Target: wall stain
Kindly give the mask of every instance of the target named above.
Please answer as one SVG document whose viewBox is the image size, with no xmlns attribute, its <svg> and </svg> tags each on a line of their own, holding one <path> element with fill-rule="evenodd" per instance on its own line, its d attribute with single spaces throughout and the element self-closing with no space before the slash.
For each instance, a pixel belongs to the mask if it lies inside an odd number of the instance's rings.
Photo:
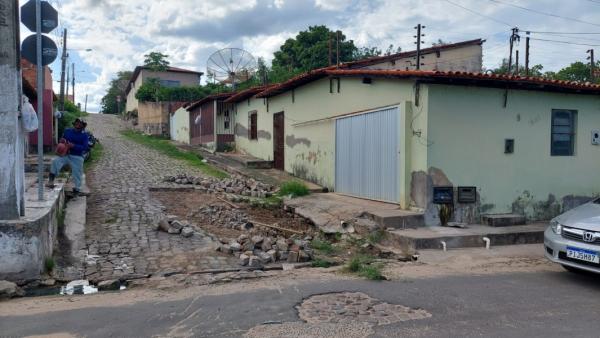
<svg viewBox="0 0 600 338">
<path fill-rule="evenodd" d="M 261 139 L 271 140 L 271 133 L 267 132 L 269 131 L 262 130 L 258 130 L 257 132 L 257 136 L 260 140 Z"/>
<path fill-rule="evenodd" d="M 234 131 L 235 135 L 239 137 L 248 138 L 248 129 L 243 125 L 239 123 L 236 123 Z"/>
<path fill-rule="evenodd" d="M 540 221 L 541 220 L 549 220 L 561 213 L 562 208 L 560 203 L 553 194 L 549 194 L 547 200 L 536 200 L 533 194 L 526 190 L 512 203 L 512 212 L 515 213 L 526 216 L 528 220 Z"/>
<path fill-rule="evenodd" d="M 286 145 L 292 148 L 297 145 L 299 144 L 303 144 L 307 147 L 309 147 L 311 146 L 311 142 L 309 139 L 305 138 L 296 138 L 295 135 L 287 135 L 286 138 Z"/>
</svg>

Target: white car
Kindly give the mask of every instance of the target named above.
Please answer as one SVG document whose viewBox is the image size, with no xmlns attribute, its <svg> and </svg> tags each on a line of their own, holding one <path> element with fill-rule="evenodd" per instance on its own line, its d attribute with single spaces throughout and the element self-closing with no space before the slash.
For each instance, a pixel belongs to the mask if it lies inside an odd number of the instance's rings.
<svg viewBox="0 0 600 338">
<path fill-rule="evenodd" d="M 566 269 L 573 272 L 584 270 L 596 273 L 600 273 L 600 198 L 591 201 L 568 211 L 552 219 L 544 234 L 545 256 L 553 262 L 560 264 Z"/>
</svg>

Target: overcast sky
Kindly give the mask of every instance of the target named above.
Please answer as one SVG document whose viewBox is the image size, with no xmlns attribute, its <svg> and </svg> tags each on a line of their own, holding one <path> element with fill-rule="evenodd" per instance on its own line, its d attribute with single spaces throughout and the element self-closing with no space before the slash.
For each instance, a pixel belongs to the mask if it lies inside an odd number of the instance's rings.
<svg viewBox="0 0 600 338">
<path fill-rule="evenodd" d="M 70 52 L 70 61 L 76 64 L 76 101 L 82 103 L 88 93 L 88 111 L 96 112 L 110 80 L 118 70 L 131 70 L 143 62 L 143 55 L 151 51 L 159 51 L 169 55 L 171 65 L 205 72 L 207 60 L 210 54 L 221 48 L 236 47 L 248 50 L 256 57 L 263 57 L 270 61 L 274 52 L 285 40 L 310 26 L 323 24 L 333 29 L 340 29 L 359 46 L 377 46 L 384 49 L 391 43 L 406 51 L 414 49 L 413 28 L 418 22 L 425 25 L 425 47 L 440 39 L 451 42 L 480 38 L 488 40 L 484 45 L 484 66 L 495 67 L 508 53 L 508 40 L 511 26 L 518 26 L 522 31 L 600 33 L 600 0 L 355 0 L 98 0 L 49 0 L 59 12 L 62 28 L 68 28 L 68 47 L 75 49 Z M 587 49 L 594 47 L 535 40 L 531 42 L 531 64 L 544 64 L 545 70 L 556 70 L 574 61 L 585 59 Z M 558 40 L 600 46 L 600 34 L 574 35 L 545 35 L 536 33 L 530 36 L 541 39 Z M 59 63 L 52 64 L 55 80 L 59 79 L 60 72 Z M 526 10 L 530 9 L 569 18 L 565 19 Z M 58 42 L 61 30 L 57 29 L 51 36 Z M 29 34 L 26 28 L 22 28 L 22 39 Z M 524 55 L 524 37 L 519 47 Z M 58 82 L 54 88 L 58 93 Z M 85 52 L 89 47 L 94 51 Z"/>
</svg>

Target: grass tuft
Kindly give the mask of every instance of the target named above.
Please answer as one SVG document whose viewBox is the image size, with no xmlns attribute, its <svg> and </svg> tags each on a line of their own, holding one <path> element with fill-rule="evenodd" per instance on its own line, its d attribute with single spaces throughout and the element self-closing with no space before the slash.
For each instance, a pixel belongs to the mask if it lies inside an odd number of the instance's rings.
<svg viewBox="0 0 600 338">
<path fill-rule="evenodd" d="M 387 234 L 384 229 L 378 229 L 368 234 L 367 239 L 368 242 L 372 244 L 380 243 L 382 240 L 386 238 Z"/>
<path fill-rule="evenodd" d="M 366 255 L 354 255 L 347 264 L 345 268 L 346 271 L 357 274 L 362 277 L 372 280 L 385 280 L 385 278 L 381 273 L 383 265 L 374 262 L 374 257 Z"/>
<path fill-rule="evenodd" d="M 125 130 L 120 133 L 135 142 L 156 150 L 172 158 L 181 160 L 192 166 L 197 168 L 207 175 L 217 178 L 222 179 L 230 177 L 226 173 L 213 167 L 203 162 L 202 163 L 203 157 L 193 152 L 182 151 L 174 145 L 167 138 L 146 135 L 132 130 Z"/>
<path fill-rule="evenodd" d="M 330 242 L 323 240 L 317 239 L 315 239 L 311 241 L 311 246 L 313 249 L 325 254 L 333 254 L 336 250 L 336 249 Z"/>
<path fill-rule="evenodd" d="M 312 267 L 324 268 L 328 268 L 334 265 L 334 263 L 330 261 L 320 258 L 315 258 L 312 262 Z"/>
<path fill-rule="evenodd" d="M 282 196 L 291 196 L 291 198 L 304 196 L 310 194 L 308 187 L 302 182 L 295 180 L 291 180 L 293 181 L 288 181 L 281 184 L 279 194 Z"/>
<path fill-rule="evenodd" d="M 102 156 L 104 151 L 103 146 L 100 142 L 98 142 L 91 148 L 90 152 L 90 156 L 88 160 L 84 162 L 84 170 L 86 170 L 91 167 L 92 164 L 97 162 Z"/>
<path fill-rule="evenodd" d="M 45 272 L 49 273 L 53 271 L 55 266 L 55 262 L 53 258 L 51 257 L 46 257 L 44 261 Z"/>
</svg>

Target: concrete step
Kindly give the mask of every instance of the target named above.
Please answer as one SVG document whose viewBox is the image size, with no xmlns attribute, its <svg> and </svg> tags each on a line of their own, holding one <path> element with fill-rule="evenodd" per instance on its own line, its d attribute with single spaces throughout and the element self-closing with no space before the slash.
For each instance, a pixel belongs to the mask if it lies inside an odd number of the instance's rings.
<svg viewBox="0 0 600 338">
<path fill-rule="evenodd" d="M 425 226 L 423 213 L 421 213 L 403 210 L 395 210 L 375 210 L 366 212 L 367 216 L 379 225 L 385 228 L 406 229 L 417 228 Z"/>
<path fill-rule="evenodd" d="M 403 248 L 408 248 L 413 250 L 432 249 L 443 249 L 442 241 L 446 243 L 446 248 L 449 249 L 475 247 L 485 247 L 484 237 L 490 238 L 490 246 L 525 244 L 543 243 L 543 235 L 546 224 L 540 223 L 527 225 L 506 227 L 492 227 L 485 225 L 469 225 L 464 228 L 438 227 L 427 227 L 416 229 L 399 230 L 389 231 L 390 237 L 396 244 Z"/>
<path fill-rule="evenodd" d="M 24 162 L 25 166 L 24 165 L 25 172 L 32 173 L 36 173 L 38 169 L 38 161 L 37 156 L 29 156 L 27 157 L 26 157 Z M 45 172 L 49 172 L 52 160 L 57 156 L 54 155 L 44 155 L 44 170 Z"/>
<path fill-rule="evenodd" d="M 524 215 L 514 214 L 489 214 L 485 215 L 482 215 L 482 221 L 483 223 L 493 227 L 517 226 L 526 224 L 526 218 Z"/>
<path fill-rule="evenodd" d="M 252 169 L 269 169 L 273 167 L 273 161 L 268 161 L 246 155 L 234 154 L 226 153 L 220 154 L 232 160 L 242 164 L 244 167 Z"/>
</svg>

